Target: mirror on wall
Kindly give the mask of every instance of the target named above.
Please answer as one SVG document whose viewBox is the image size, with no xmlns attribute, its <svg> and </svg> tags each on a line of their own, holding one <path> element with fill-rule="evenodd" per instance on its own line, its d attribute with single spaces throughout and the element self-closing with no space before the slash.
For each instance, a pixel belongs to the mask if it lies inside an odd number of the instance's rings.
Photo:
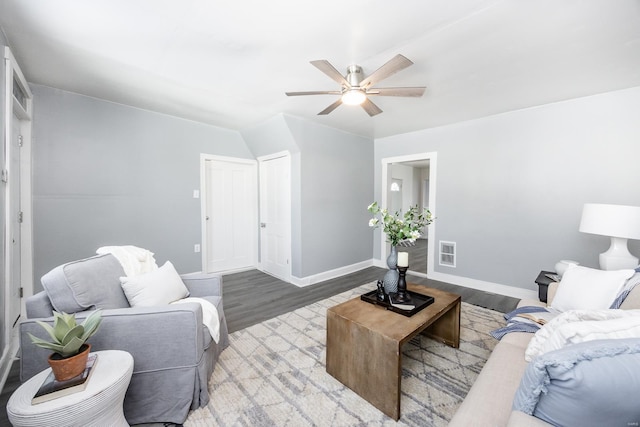
<svg viewBox="0 0 640 427">
<path fill-rule="evenodd" d="M 411 206 L 416 205 L 420 208 L 429 208 L 429 159 L 413 161 L 401 162 L 389 164 L 387 171 L 388 177 L 387 199 L 389 203 L 389 211 L 393 213 L 398 212 L 402 214 Z M 408 247 L 398 249 L 409 253 L 409 270 L 416 272 L 427 274 L 427 257 L 428 239 L 427 230 L 424 229 L 421 238 L 416 241 L 415 245 Z"/>
</svg>

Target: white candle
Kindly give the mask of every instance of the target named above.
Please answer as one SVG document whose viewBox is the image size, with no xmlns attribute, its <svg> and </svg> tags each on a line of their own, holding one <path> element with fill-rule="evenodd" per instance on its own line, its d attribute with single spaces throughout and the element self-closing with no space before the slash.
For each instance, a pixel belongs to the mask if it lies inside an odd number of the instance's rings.
<svg viewBox="0 0 640 427">
<path fill-rule="evenodd" d="M 408 252 L 399 252 L 398 255 L 398 261 L 397 263 L 398 267 L 408 267 Z"/>
</svg>

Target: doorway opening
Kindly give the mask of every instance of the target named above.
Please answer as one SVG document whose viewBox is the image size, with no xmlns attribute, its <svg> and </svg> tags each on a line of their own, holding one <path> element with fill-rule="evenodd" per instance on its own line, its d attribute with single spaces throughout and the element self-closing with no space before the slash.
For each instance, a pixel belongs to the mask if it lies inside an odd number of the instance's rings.
<svg viewBox="0 0 640 427">
<path fill-rule="evenodd" d="M 402 214 L 411 206 L 417 205 L 420 210 L 427 207 L 435 217 L 436 196 L 436 172 L 437 154 L 433 153 L 423 153 L 382 159 L 381 207 L 387 207 L 390 213 L 401 212 Z M 422 277 L 427 277 L 433 273 L 434 258 L 435 250 L 434 239 L 428 237 L 435 234 L 435 222 L 423 230 L 421 238 L 417 240 L 415 245 L 399 249 L 409 253 L 409 270 L 412 274 Z M 381 259 L 385 260 L 390 252 L 390 246 L 382 234 L 381 241 Z"/>
</svg>

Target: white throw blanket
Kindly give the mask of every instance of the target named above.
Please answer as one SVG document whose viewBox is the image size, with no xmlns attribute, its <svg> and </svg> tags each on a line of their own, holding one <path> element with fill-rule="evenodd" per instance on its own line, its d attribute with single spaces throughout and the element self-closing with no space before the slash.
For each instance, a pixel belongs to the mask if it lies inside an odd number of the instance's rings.
<svg viewBox="0 0 640 427">
<path fill-rule="evenodd" d="M 640 310 L 604 309 L 606 310 L 572 310 L 564 312 L 558 315 L 539 329 L 530 341 L 525 352 L 525 361 L 530 362 L 536 357 L 547 352 L 558 349 L 570 344 L 599 339 L 619 339 L 640 337 Z"/>
<path fill-rule="evenodd" d="M 100 255 L 107 254 L 111 254 L 119 261 L 123 268 L 126 276 L 131 277 L 150 272 L 158 268 L 152 252 L 146 249 L 141 248 L 134 246 L 128 245 L 126 246 L 107 246 L 101 247 L 95 252 Z"/>
<path fill-rule="evenodd" d="M 109 246 L 101 247 L 95 252 L 98 254 L 111 254 L 119 261 L 123 268 L 126 276 L 132 277 L 151 272 L 158 269 L 153 253 L 146 249 L 141 248 L 134 246 L 129 245 L 125 246 Z M 210 302 L 201 298 L 189 297 L 172 302 L 171 304 L 193 302 L 201 305 L 203 313 L 203 323 L 208 329 L 214 341 L 218 344 L 220 333 L 220 324 L 216 307 Z"/>
<path fill-rule="evenodd" d="M 184 303 L 198 303 L 202 306 L 203 316 L 203 323 L 208 329 L 214 341 L 218 344 L 220 336 L 220 326 L 217 309 L 214 304 L 204 299 L 195 297 L 190 297 L 181 299 L 171 303 L 171 304 Z"/>
</svg>

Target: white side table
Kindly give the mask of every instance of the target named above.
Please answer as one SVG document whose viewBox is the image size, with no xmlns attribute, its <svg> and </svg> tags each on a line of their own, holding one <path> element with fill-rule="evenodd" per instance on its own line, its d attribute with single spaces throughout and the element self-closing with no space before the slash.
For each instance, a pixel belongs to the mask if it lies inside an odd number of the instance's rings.
<svg viewBox="0 0 640 427">
<path fill-rule="evenodd" d="M 44 427 L 59 426 L 76 426 L 80 427 L 95 426 L 128 426 L 123 411 L 123 402 L 133 371 L 133 357 L 127 352 L 116 350 L 94 352 L 98 355 L 97 363 L 85 390 L 35 405 L 31 405 L 31 400 L 51 369 L 46 369 L 24 383 L 12 394 L 7 405 L 7 412 L 10 422 L 15 426 L 40 426 Z"/>
</svg>

